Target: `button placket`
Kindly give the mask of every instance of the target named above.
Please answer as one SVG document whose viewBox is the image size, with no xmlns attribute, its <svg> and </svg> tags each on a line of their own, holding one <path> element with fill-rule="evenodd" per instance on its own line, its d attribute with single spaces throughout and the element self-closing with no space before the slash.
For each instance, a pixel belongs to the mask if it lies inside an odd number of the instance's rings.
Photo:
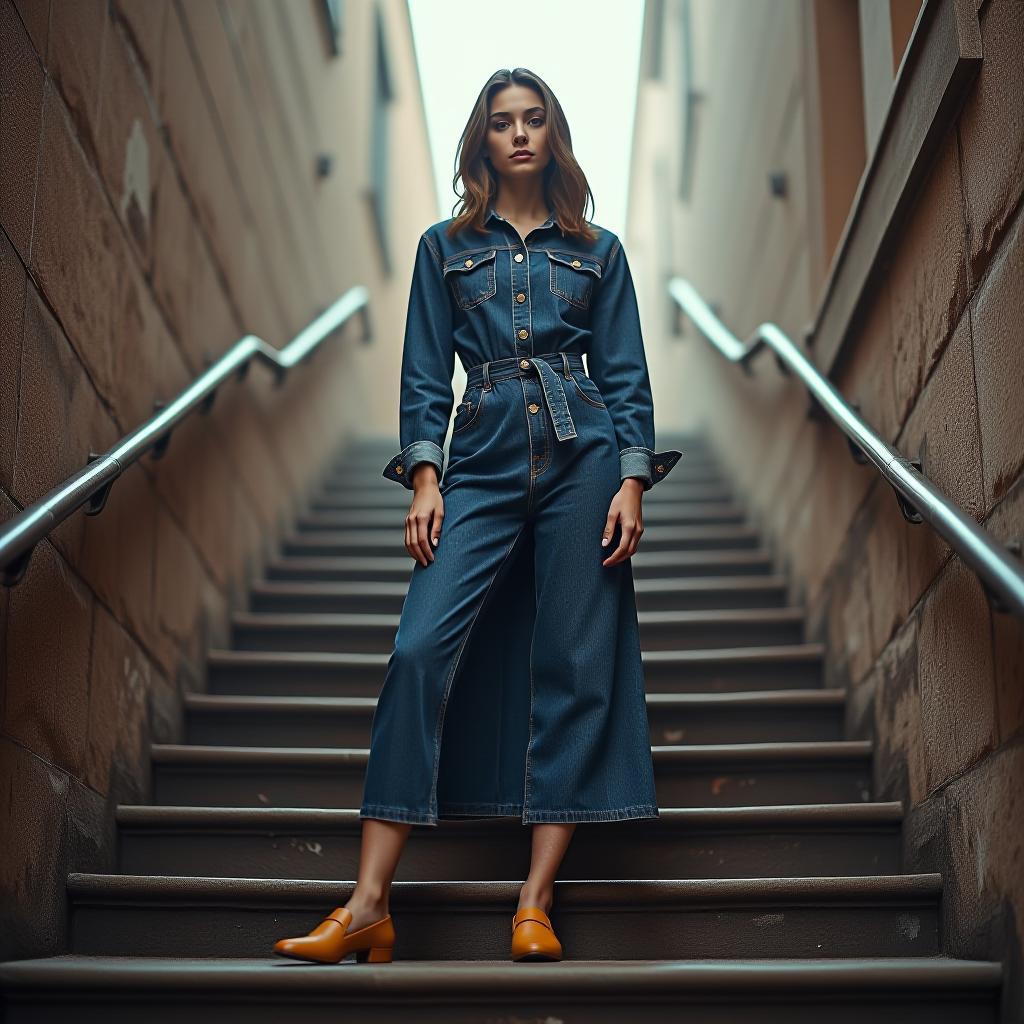
<svg viewBox="0 0 1024 1024">
<path fill-rule="evenodd" d="M 530 263 L 528 251 L 524 247 L 516 253 L 511 262 L 512 290 L 514 298 L 512 313 L 512 325 L 514 337 L 514 349 L 517 354 L 532 354 L 532 314 L 529 300 L 530 278 Z"/>
<path fill-rule="evenodd" d="M 512 326 L 515 355 L 532 355 L 532 312 L 529 300 L 530 290 L 530 268 L 529 251 L 518 230 L 513 229 L 515 240 L 505 231 L 506 240 L 510 240 L 510 276 L 514 302 L 512 312 Z M 508 221 L 496 213 L 497 218 L 504 224 L 508 226 Z M 541 227 L 546 227 L 554 221 L 549 218 Z"/>
</svg>

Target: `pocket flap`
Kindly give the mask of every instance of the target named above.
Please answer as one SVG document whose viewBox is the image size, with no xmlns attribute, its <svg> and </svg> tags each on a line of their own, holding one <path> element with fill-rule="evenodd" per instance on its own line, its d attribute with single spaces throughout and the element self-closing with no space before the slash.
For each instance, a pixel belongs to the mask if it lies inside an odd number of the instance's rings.
<svg viewBox="0 0 1024 1024">
<path fill-rule="evenodd" d="M 445 262 L 443 266 L 443 275 L 453 271 L 460 271 L 464 272 L 475 268 L 481 264 L 495 259 L 497 250 L 492 248 L 475 253 L 463 253 Z"/>
<path fill-rule="evenodd" d="M 590 273 L 600 279 L 602 272 L 601 262 L 592 257 L 576 253 L 547 249 L 548 257 L 555 262 L 563 264 L 577 271 Z"/>
</svg>

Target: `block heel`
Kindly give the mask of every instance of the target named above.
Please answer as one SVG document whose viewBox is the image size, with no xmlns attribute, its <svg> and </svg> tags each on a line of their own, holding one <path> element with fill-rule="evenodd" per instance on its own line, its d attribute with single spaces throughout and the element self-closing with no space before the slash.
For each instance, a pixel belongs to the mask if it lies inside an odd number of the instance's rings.
<svg viewBox="0 0 1024 1024">
<path fill-rule="evenodd" d="M 365 950 L 360 950 L 356 952 L 356 958 L 357 962 L 383 963 L 392 963 L 393 947 L 372 947 Z"/>
</svg>

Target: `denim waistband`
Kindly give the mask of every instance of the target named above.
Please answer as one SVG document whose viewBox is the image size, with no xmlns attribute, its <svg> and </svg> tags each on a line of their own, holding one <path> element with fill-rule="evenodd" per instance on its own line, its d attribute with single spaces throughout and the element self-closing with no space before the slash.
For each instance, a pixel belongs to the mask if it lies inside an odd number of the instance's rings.
<svg viewBox="0 0 1024 1024">
<path fill-rule="evenodd" d="M 574 352 L 556 352 L 525 357 L 511 357 L 487 361 L 467 369 L 467 386 L 483 385 L 484 390 L 490 390 L 492 382 L 508 377 L 538 375 L 542 386 L 546 407 L 551 418 L 557 440 L 563 441 L 577 436 L 559 374 L 566 380 L 571 379 L 571 370 L 584 370 L 582 355 Z"/>
</svg>

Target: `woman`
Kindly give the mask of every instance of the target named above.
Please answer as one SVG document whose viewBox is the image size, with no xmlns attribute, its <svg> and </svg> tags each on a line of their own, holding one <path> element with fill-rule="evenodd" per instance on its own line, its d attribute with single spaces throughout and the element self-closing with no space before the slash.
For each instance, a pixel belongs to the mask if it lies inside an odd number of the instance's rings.
<svg viewBox="0 0 1024 1024">
<path fill-rule="evenodd" d="M 653 450 L 653 406 L 633 284 L 620 239 L 581 216 L 591 190 L 572 153 L 570 135 L 560 104 L 542 79 L 521 68 L 497 72 L 483 88 L 462 137 L 459 174 L 465 186 L 460 215 L 429 227 L 419 240 L 408 309 L 401 374 L 400 450 L 382 473 L 415 492 L 405 522 L 405 547 L 416 561 L 373 721 L 360 818 L 364 820 L 358 879 L 351 897 L 307 935 L 278 941 L 275 953 L 331 964 L 353 951 L 359 960 L 390 961 L 395 933 L 388 910 L 390 885 L 411 824 L 437 825 L 439 819 L 516 815 L 533 826 L 531 867 L 512 920 L 512 959 L 561 959 L 562 949 L 549 920 L 554 879 L 577 822 L 658 817 L 630 558 L 643 534 L 641 495 L 664 477 L 683 453 Z M 456 351 L 468 375 L 454 421 L 445 480 L 443 445 L 454 399 L 452 379 Z"/>
</svg>

